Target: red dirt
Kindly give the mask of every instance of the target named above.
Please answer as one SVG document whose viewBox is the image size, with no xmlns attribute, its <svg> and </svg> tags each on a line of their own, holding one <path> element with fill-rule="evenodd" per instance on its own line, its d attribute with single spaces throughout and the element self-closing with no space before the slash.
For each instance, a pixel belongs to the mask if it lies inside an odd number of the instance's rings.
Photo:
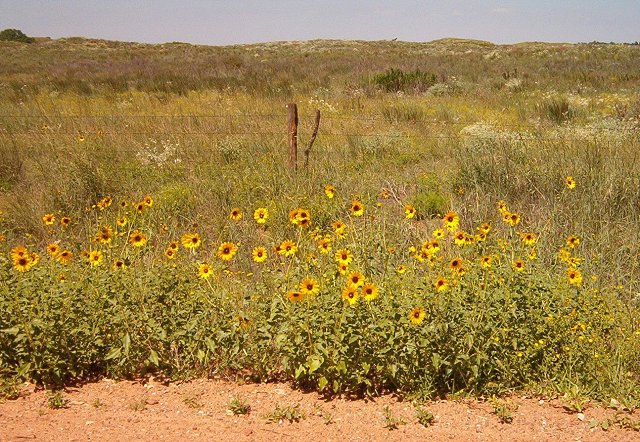
<svg viewBox="0 0 640 442">
<path fill-rule="evenodd" d="M 434 424 L 425 428 L 417 422 L 413 405 L 389 395 L 371 400 L 352 400 L 340 398 L 326 401 L 316 393 L 305 393 L 293 390 L 286 384 L 238 384 L 217 380 L 198 380 L 186 383 L 165 385 L 151 380 L 147 383 L 104 380 L 67 390 L 62 394 L 67 401 L 67 408 L 52 409 L 47 406 L 47 393 L 26 385 L 21 398 L 0 403 L 0 441 L 44 440 L 48 441 L 157 440 L 179 441 L 188 440 L 223 440 L 244 441 L 277 440 L 324 440 L 328 441 L 357 440 L 391 440 L 520 441 L 599 441 L 603 440 L 640 441 L 640 433 L 612 424 L 607 432 L 599 426 L 590 429 L 590 423 L 615 419 L 615 410 L 590 406 L 583 415 L 567 413 L 562 407 L 562 401 L 514 397 L 508 400 L 518 405 L 511 424 L 501 424 L 490 402 L 473 400 L 455 401 L 448 400 L 428 402 L 422 405 L 436 416 Z M 306 416 L 298 422 L 269 423 L 265 416 L 273 412 L 278 403 L 281 407 L 298 404 Z M 252 406 L 249 415 L 234 416 L 227 409 L 234 397 L 238 397 Z M 385 428 L 384 409 L 388 406 L 395 417 L 402 418 L 407 422 L 394 431 Z"/>
</svg>

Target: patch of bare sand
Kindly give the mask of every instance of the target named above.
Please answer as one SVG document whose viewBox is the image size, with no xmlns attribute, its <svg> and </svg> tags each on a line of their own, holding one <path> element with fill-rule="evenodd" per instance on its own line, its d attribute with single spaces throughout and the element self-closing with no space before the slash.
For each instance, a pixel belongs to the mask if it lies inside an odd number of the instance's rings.
<svg viewBox="0 0 640 442">
<path fill-rule="evenodd" d="M 44 441 L 161 440 L 172 441 L 195 440 L 271 441 L 320 440 L 326 441 L 421 440 L 488 441 L 494 440 L 525 441 L 640 441 L 640 433 L 615 426 L 605 432 L 600 427 L 590 428 L 590 422 L 614 418 L 616 411 L 599 407 L 587 408 L 583 420 L 564 411 L 560 401 L 542 401 L 538 399 L 514 398 L 509 400 L 518 405 L 511 424 L 503 424 L 493 412 L 492 404 L 480 401 L 433 401 L 422 405 L 436 416 L 435 423 L 427 428 L 417 422 L 414 405 L 391 396 L 385 396 L 371 400 L 354 400 L 338 398 L 327 401 L 317 394 L 294 390 L 287 384 L 239 384 L 218 380 L 197 380 L 187 383 L 166 385 L 152 381 L 145 384 L 138 382 L 103 380 L 66 390 L 63 394 L 68 403 L 66 408 L 52 409 L 47 406 L 47 392 L 34 390 L 32 386 L 25 387 L 21 398 L 0 404 L 0 441 L 40 440 Z M 296 423 L 269 423 L 266 417 L 277 407 L 297 406 L 307 416 Z M 227 410 L 234 397 L 249 403 L 251 410 L 248 415 L 235 416 Z M 384 408 L 388 406 L 392 415 L 405 421 L 396 431 L 385 428 Z"/>
</svg>

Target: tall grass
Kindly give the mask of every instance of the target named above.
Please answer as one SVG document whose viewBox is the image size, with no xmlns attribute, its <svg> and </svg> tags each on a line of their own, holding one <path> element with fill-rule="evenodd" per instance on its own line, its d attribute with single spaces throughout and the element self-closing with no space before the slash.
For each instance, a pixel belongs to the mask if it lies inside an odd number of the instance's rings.
<svg viewBox="0 0 640 442">
<path fill-rule="evenodd" d="M 105 221 L 93 206 L 104 196 L 133 202 L 151 193 L 162 210 L 165 225 L 173 233 L 195 227 L 208 238 L 221 238 L 232 207 L 267 207 L 276 219 L 285 219 L 292 207 L 309 207 L 320 225 L 327 225 L 344 207 L 327 208 L 318 197 L 327 183 L 337 186 L 344 206 L 355 196 L 375 207 L 380 193 L 388 194 L 395 211 L 410 203 L 419 210 L 413 231 L 391 220 L 373 234 L 368 249 L 374 257 L 388 234 L 404 248 L 426 235 L 447 210 L 460 212 L 466 231 L 494 218 L 498 200 L 524 215 L 523 224 L 539 236 L 539 261 L 550 269 L 557 265 L 557 252 L 569 235 L 580 236 L 585 270 L 607 291 L 606 299 L 636 311 L 640 281 L 637 260 L 640 250 L 640 178 L 638 124 L 638 47 L 622 45 L 527 45 L 497 46 L 486 43 L 445 40 L 425 44 L 378 42 L 305 42 L 211 48 L 177 44 L 155 46 L 69 39 L 27 45 L 0 43 L 0 55 L 15 62 L 0 66 L 0 232 L 7 249 L 21 243 L 42 251 L 52 239 L 50 229 L 40 221 L 44 213 L 69 216 L 80 224 L 66 240 L 79 250 Z M 319 136 L 313 147 L 309 168 L 295 172 L 286 168 L 287 142 L 285 102 L 294 101 L 301 106 L 299 144 L 304 145 L 311 134 L 314 109 L 322 111 Z M 452 359 L 457 374 L 448 377 L 443 371 L 421 372 L 427 390 L 463 388 L 484 392 L 498 379 L 493 367 L 471 377 L 479 366 Z M 317 361 L 291 347 L 284 370 L 302 382 L 343 382 L 352 390 L 367 373 L 344 378 L 339 364 L 315 378 L 309 370 Z M 185 341 L 189 356 L 165 347 L 153 357 L 175 358 L 164 367 L 179 372 L 203 358 L 197 351 L 214 352 L 221 367 L 233 366 L 234 354 L 222 350 L 230 336 L 216 336 L 215 350 L 198 348 L 196 341 Z M 390 93 L 376 85 L 375 79 L 392 67 L 395 72 L 434 72 L 438 83 L 427 88 L 404 88 Z M 122 322 L 152 289 L 131 279 L 112 292 L 136 287 L 138 299 L 123 299 Z M 417 373 L 407 369 L 396 374 L 386 365 L 372 389 L 405 383 Z M 75 359 L 79 377 L 93 370 L 132 376 L 141 365 L 91 367 Z M 207 298 L 180 291 L 178 299 L 194 303 L 180 314 L 197 316 Z M 148 275 L 161 290 L 176 290 L 173 280 L 154 267 Z M 252 360 L 257 354 L 241 362 L 267 376 L 272 360 Z M 146 328 L 154 325 L 115 324 L 120 339 Z M 540 380 L 511 370 L 509 388 Z M 71 303 L 78 301 L 89 288 L 78 281 Z M 143 364 L 149 354 L 142 345 L 137 347 L 136 364 Z M 251 334 L 256 352 L 268 353 L 259 338 Z M 156 342 L 170 346 L 168 338 L 154 328 Z M 191 327 L 187 317 L 177 320 L 176 331 Z M 442 342 L 439 348 L 459 352 L 456 342 Z M 268 235 L 281 236 L 289 231 L 279 225 Z M 376 272 L 382 267 L 363 259 L 362 265 Z M 577 181 L 574 190 L 564 185 L 568 175 Z M 60 367 L 47 375 L 67 379 Z M 62 299 L 60 293 L 47 292 L 52 303 Z M 496 291 L 486 305 L 501 301 Z M 295 329 L 282 331 L 295 342 Z M 558 375 L 543 363 L 548 378 Z M 267 303 L 257 315 L 270 315 Z M 470 323 L 457 330 L 463 338 Z M 563 298 L 551 287 L 555 302 Z M 518 359 L 507 359 L 515 371 Z M 161 312 L 148 312 L 155 322 Z M 392 316 L 395 307 L 380 314 Z"/>
</svg>

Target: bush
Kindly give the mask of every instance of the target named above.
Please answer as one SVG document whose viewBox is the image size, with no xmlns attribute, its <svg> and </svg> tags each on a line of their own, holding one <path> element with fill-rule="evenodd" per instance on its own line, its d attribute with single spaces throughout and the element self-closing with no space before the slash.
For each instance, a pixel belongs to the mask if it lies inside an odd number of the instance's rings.
<svg viewBox="0 0 640 442">
<path fill-rule="evenodd" d="M 36 39 L 29 37 L 21 31 L 16 29 L 6 29 L 0 32 L 0 41 L 11 41 L 27 43 L 33 43 Z"/>
<path fill-rule="evenodd" d="M 417 93 L 424 92 L 436 83 L 437 79 L 435 74 L 422 71 L 418 69 L 412 72 L 405 72 L 399 69 L 392 68 L 382 73 L 380 73 L 374 76 L 374 84 L 381 87 L 387 92 L 412 92 Z"/>
</svg>

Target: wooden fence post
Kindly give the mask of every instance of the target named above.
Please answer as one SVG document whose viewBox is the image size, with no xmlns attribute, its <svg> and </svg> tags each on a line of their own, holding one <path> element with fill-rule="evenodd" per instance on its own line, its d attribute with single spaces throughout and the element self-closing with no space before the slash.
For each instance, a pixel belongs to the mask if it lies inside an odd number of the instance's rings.
<svg viewBox="0 0 640 442">
<path fill-rule="evenodd" d="M 308 166 L 309 155 L 318 133 L 320 121 L 320 110 L 317 108 L 315 116 L 315 124 L 313 132 L 311 138 L 307 147 L 304 152 L 304 167 L 307 168 Z"/>
<path fill-rule="evenodd" d="M 290 103 L 286 105 L 288 113 L 288 129 L 289 151 L 289 167 L 293 169 L 297 169 L 297 142 L 298 134 L 297 136 L 298 126 L 298 118 L 297 105 L 294 103 Z"/>
</svg>

